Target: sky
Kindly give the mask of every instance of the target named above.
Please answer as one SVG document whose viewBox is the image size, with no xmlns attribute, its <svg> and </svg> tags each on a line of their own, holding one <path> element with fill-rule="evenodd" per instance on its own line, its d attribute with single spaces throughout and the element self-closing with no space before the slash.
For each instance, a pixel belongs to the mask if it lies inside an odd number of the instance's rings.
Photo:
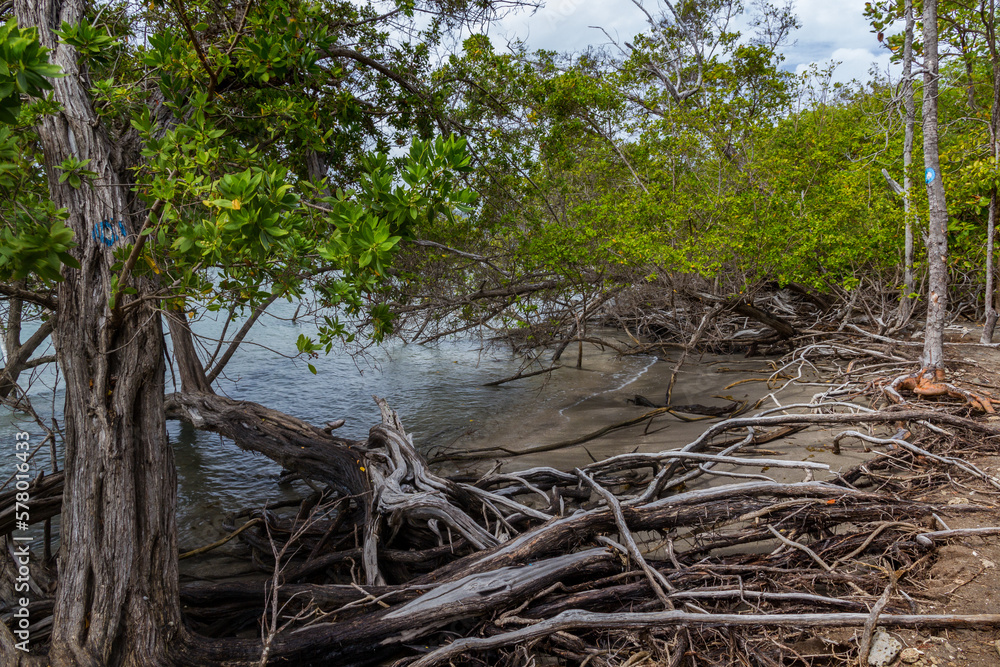
<svg viewBox="0 0 1000 667">
<path fill-rule="evenodd" d="M 889 61 L 888 51 L 880 47 L 863 14 L 865 0 L 794 0 L 794 10 L 803 26 L 792 34 L 794 44 L 784 48 L 786 69 L 802 73 L 812 62 L 824 65 L 832 61 L 841 62 L 834 74 L 834 81 L 865 80 L 872 65 L 885 72 Z M 508 16 L 489 30 L 496 48 L 518 37 L 527 42 L 531 50 L 579 51 L 592 44 L 606 44 L 608 40 L 601 31 L 589 26 L 599 26 L 623 42 L 648 28 L 643 13 L 628 0 L 545 0 L 545 6 L 533 13 L 523 12 Z M 646 6 L 653 10 L 657 5 L 655 0 L 645 0 Z"/>
</svg>

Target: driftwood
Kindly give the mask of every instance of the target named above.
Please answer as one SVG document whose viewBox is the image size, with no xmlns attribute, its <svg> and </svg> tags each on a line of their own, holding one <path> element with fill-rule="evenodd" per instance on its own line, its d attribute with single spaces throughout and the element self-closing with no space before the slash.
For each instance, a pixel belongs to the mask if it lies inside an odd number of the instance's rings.
<svg viewBox="0 0 1000 667">
<path fill-rule="evenodd" d="M 393 645 L 431 634 L 462 618 L 487 618 L 503 609 L 512 609 L 557 584 L 593 584 L 594 580 L 620 571 L 621 562 L 605 548 L 563 552 L 563 545 L 577 543 L 598 531 L 616 528 L 615 512 L 598 508 L 583 514 L 556 519 L 484 553 L 472 553 L 446 567 L 435 570 L 430 576 L 418 577 L 407 586 L 359 588 L 354 596 L 343 597 L 346 587 L 293 587 L 283 593 L 283 600 L 310 597 L 310 604 L 326 606 L 333 602 L 343 607 L 347 598 L 356 602 L 370 598 L 367 612 L 351 620 L 351 613 L 334 623 L 312 625 L 274 643 L 271 654 L 275 664 L 320 664 L 334 658 L 349 664 L 377 646 Z M 747 513 L 764 517 L 776 496 L 807 498 L 821 508 L 829 507 L 825 499 L 850 497 L 862 502 L 878 499 L 874 496 L 823 483 L 738 485 L 673 496 L 640 509 L 621 508 L 617 513 L 634 530 L 684 525 L 708 516 L 739 523 Z M 186 664 L 211 664 L 222 657 L 222 645 L 212 643 L 198 651 L 193 645 L 177 658 Z M 749 595 L 760 603 L 817 602 L 813 599 L 754 591 Z M 253 654 L 253 643 L 225 643 L 225 655 L 231 658 Z M 733 591 L 703 595 L 695 590 L 692 599 L 739 602 Z M 675 567 L 651 560 L 647 566 L 659 573 L 657 579 L 679 575 Z M 802 513 L 801 504 L 775 510 L 773 518 Z M 620 627 L 644 628 L 641 615 L 634 622 Z M 878 505 L 871 517 L 881 516 L 887 507 Z M 424 590 L 416 599 L 398 594 Z M 616 595 L 602 604 L 619 604 Z M 373 599 L 391 605 L 380 609 Z M 670 596 L 684 597 L 683 591 Z M 767 540 L 766 532 L 757 539 Z M 849 520 L 858 520 L 857 512 Z"/>
<path fill-rule="evenodd" d="M 779 337 L 787 339 L 796 336 L 798 332 L 792 324 L 777 316 L 767 312 L 756 306 L 748 300 L 739 300 L 732 304 L 732 308 L 736 312 L 756 320 L 775 330 Z"/>
<path fill-rule="evenodd" d="M 213 394 L 203 393 L 174 393 L 165 397 L 165 408 L 169 418 L 185 420 L 196 428 L 215 432 L 233 440 L 240 448 L 260 453 L 277 462 L 287 469 L 329 485 L 343 496 L 355 496 L 370 493 L 369 479 L 360 469 L 360 458 L 356 449 L 362 443 L 334 437 L 322 429 L 286 414 L 249 401 L 237 401 Z"/>
<path fill-rule="evenodd" d="M 914 511 L 903 503 L 824 482 L 785 484 L 762 482 L 704 489 L 632 505 L 612 503 L 573 514 L 565 507 L 554 517 L 512 498 L 515 494 L 544 499 L 559 489 L 579 486 L 582 479 L 603 491 L 596 494 L 607 501 L 610 489 L 630 474 L 672 461 L 760 466 L 770 464 L 823 469 L 816 463 L 753 459 L 694 452 L 623 455 L 589 467 L 580 474 L 539 467 L 512 475 L 485 476 L 476 484 L 449 481 L 429 473 L 394 414 L 382 401 L 383 424 L 372 429 L 368 442 L 358 446 L 377 498 L 384 493 L 386 501 L 376 500 L 369 517 L 378 526 L 350 544 L 351 559 L 367 559 L 372 553 L 384 579 L 399 578 L 399 568 L 386 559 L 394 542 L 407 533 L 404 543 L 430 545 L 443 539 L 444 527 L 450 527 L 456 542 L 442 544 L 436 554 L 451 553 L 452 558 L 422 574 L 376 586 L 295 584 L 295 579 L 311 574 L 292 565 L 280 596 L 291 616 L 310 608 L 342 608 L 336 622 L 308 624 L 293 635 L 276 637 L 269 648 L 271 664 L 320 664 L 332 658 L 346 663 L 385 654 L 376 647 L 396 646 L 436 632 L 459 619 L 484 618 L 517 607 L 554 585 L 580 585 L 620 573 L 620 560 L 608 548 L 573 549 L 589 540 L 599 541 L 609 532 L 680 531 L 694 527 L 704 545 L 772 540 L 768 530 L 743 528 L 748 516 L 775 522 L 790 514 L 808 520 L 814 508 L 836 524 L 878 519 L 888 513 L 907 518 Z M 629 584 L 639 596 L 652 594 L 653 581 L 670 599 L 685 592 L 668 581 L 677 567 L 643 557 L 631 537 L 632 546 L 625 549 L 640 567 L 641 580 Z M 257 648 L 253 642 L 219 644 L 201 640 L 188 644 L 177 659 L 184 664 L 212 664 L 226 657 L 251 656 Z M 209 607 L 192 613 L 203 619 L 225 599 L 236 599 L 245 617 L 252 591 L 238 596 L 239 586 L 210 591 L 202 586 L 196 599 L 192 588 L 185 589 L 186 599 Z M 760 590 L 749 593 L 762 604 L 819 603 L 807 596 Z M 598 589 L 591 591 L 591 603 L 601 606 L 620 604 L 615 596 L 601 598 Z M 701 597 L 694 590 L 692 600 L 736 601 L 731 592 Z M 894 535 L 890 530 L 871 543 L 873 549 L 888 544 Z M 324 560 L 327 568 L 347 563 L 348 558 Z M 272 516 L 275 531 L 284 525 Z M 571 493 L 562 498 L 578 502 Z M 316 534 L 329 530 L 317 525 Z M 380 535 L 379 542 L 366 536 Z"/>
<path fill-rule="evenodd" d="M 716 317 L 723 310 L 730 310 L 768 326 L 782 339 L 789 339 L 798 335 L 798 331 L 792 323 L 758 306 L 749 298 L 737 298 L 727 299 L 704 292 L 692 292 L 688 295 L 695 300 L 715 304 L 709 315 L 709 319 Z M 701 334 L 696 334 L 697 338 L 693 340 L 692 345 L 702 338 Z"/>
<path fill-rule="evenodd" d="M 265 647 L 268 665 L 377 664 L 395 658 L 411 664 L 460 664 L 460 656 L 500 665 L 511 650 L 535 651 L 562 662 L 632 645 L 636 652 L 661 644 L 663 664 L 673 664 L 677 649 L 715 650 L 714 628 L 772 628 L 777 633 L 818 626 L 865 626 L 872 606 L 886 593 L 886 576 L 866 563 L 886 561 L 890 569 L 909 571 L 932 555 L 933 545 L 952 537 L 998 530 L 929 532 L 918 522 L 936 509 L 895 494 L 860 489 L 893 458 L 845 473 L 839 480 L 781 483 L 765 479 L 697 489 L 686 485 L 720 466 L 801 468 L 808 479 L 823 463 L 741 456 L 739 450 L 765 438 L 783 436 L 810 425 L 936 423 L 956 431 L 995 434 L 996 427 L 941 410 L 826 412 L 852 404 L 831 400 L 711 424 L 698 439 L 674 451 L 622 454 L 571 471 L 544 466 L 513 472 L 446 478 L 432 472 L 396 416 L 381 399 L 382 420 L 362 442 L 334 438 L 331 433 L 263 407 L 208 395 L 173 395 L 167 402 L 171 415 L 225 435 L 242 447 L 265 454 L 312 483 L 317 492 L 286 508 L 274 506 L 237 513 L 248 520 L 226 545 L 215 548 L 245 559 L 260 573 L 228 581 L 183 582 L 181 592 L 191 633 L 176 645 L 175 664 L 200 666 L 259 662 Z M 922 616 L 905 599 L 889 594 L 879 624 L 905 627 L 966 627 L 999 624 L 996 616 Z M 952 466 L 944 453 L 924 460 L 935 466 L 943 463 L 981 484 L 975 469 Z M 641 632 L 654 643 L 642 649 L 629 633 Z M 280 629 L 256 639 L 245 635 L 262 627 Z M 749 651 L 754 638 L 738 634 L 738 645 Z M 898 444 L 899 438 L 874 438 L 878 444 Z M 45 599 L 34 617 L 44 622 Z M 202 549 L 193 558 L 211 557 Z"/>
<path fill-rule="evenodd" d="M 1000 535 L 1000 527 L 982 527 L 980 528 L 958 529 L 952 529 L 923 533 L 915 537 L 916 541 L 921 544 L 928 547 L 934 546 L 934 541 L 956 537 L 986 536 L 991 535 Z"/>
<path fill-rule="evenodd" d="M 664 404 L 658 404 L 642 395 L 635 395 L 633 399 L 626 399 L 626 402 L 634 405 L 653 408 L 669 407 L 674 412 L 679 412 L 706 416 L 719 417 L 732 414 L 740 407 L 740 403 L 734 401 L 726 406 L 712 406 L 697 404 L 678 405 Z"/>
</svg>

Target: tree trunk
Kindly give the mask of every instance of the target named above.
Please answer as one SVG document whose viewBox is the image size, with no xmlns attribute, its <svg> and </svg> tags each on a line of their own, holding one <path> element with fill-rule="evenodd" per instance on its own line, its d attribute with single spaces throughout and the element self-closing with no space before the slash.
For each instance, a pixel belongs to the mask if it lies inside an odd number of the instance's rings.
<svg viewBox="0 0 1000 667">
<path fill-rule="evenodd" d="M 212 392 L 211 384 L 207 378 L 204 367 L 197 354 L 192 333 L 183 310 L 171 310 L 168 314 L 168 324 L 174 357 L 180 376 L 182 393 L 195 392 L 199 393 Z"/>
<path fill-rule="evenodd" d="M 732 305 L 732 309 L 736 312 L 755 320 L 771 328 L 783 339 L 791 338 L 799 334 L 794 326 L 777 316 L 767 312 L 757 307 L 748 299 L 739 299 Z"/>
<path fill-rule="evenodd" d="M 925 369 L 943 369 L 943 333 L 947 310 L 948 288 L 947 257 L 947 208 L 939 161 L 938 130 L 938 94 L 939 84 L 937 17 L 937 0 L 926 0 L 924 5 L 923 30 L 925 56 L 923 102 L 923 126 L 924 156 L 929 206 L 929 228 L 927 244 L 927 258 L 929 270 L 929 285 L 924 347 L 921 362 Z"/>
<path fill-rule="evenodd" d="M 36 349 L 48 338 L 52 331 L 52 324 L 51 319 L 42 323 L 38 330 L 22 344 L 20 340 L 21 326 L 20 322 L 22 303 L 20 299 L 12 299 L 6 339 L 6 365 L 0 369 L 0 401 L 7 399 L 14 390 L 20 374 L 32 366 L 33 362 L 30 358 Z"/>
<path fill-rule="evenodd" d="M 57 208 L 65 208 L 78 246 L 73 252 L 83 268 L 64 270 L 65 281 L 60 284 L 54 342 L 66 385 L 65 424 L 65 479 L 59 560 L 59 584 L 56 594 L 49 663 L 55 667 L 83 665 L 97 667 L 165 665 L 168 643 L 180 633 L 175 512 L 176 476 L 165 429 L 163 339 L 159 312 L 151 300 L 135 301 L 151 288 L 141 278 L 130 281 L 138 295 L 118 298 L 117 309 L 110 308 L 113 251 L 91 237 L 91 228 L 105 220 L 122 226 L 133 241 L 146 214 L 132 199 L 129 172 L 117 144 L 107 136 L 89 101 L 87 73 L 78 67 L 76 49 L 58 42 L 51 29 L 65 21 L 76 25 L 87 6 L 82 0 L 17 0 L 14 7 L 21 25 L 38 27 L 40 43 L 52 50 L 51 59 L 66 75 L 54 80 L 54 97 L 63 110 L 46 118 L 38 128 L 52 200 Z M 58 182 L 59 164 L 69 156 L 90 161 L 88 168 L 96 172 L 95 187 L 85 184 L 78 189 Z"/>
<path fill-rule="evenodd" d="M 6 353 L 6 358 L 11 358 L 21 346 L 20 336 L 21 332 L 21 325 L 23 310 L 23 300 L 19 298 L 11 298 L 9 304 L 9 308 L 4 339 L 4 345 Z M 20 287 L 24 287 L 23 280 Z"/>
<path fill-rule="evenodd" d="M 987 344 L 992 343 L 995 328 L 998 317 L 997 302 L 1000 298 L 995 279 L 995 242 L 998 196 L 996 185 L 991 187 L 987 234 L 986 281 L 984 298 L 986 310 L 986 317 L 980 342 Z M 1000 57 L 996 37 L 995 14 L 995 0 L 990 0 L 989 9 L 984 21 L 984 32 L 990 54 L 993 83 L 990 130 L 994 168 L 1000 163 Z"/>
<path fill-rule="evenodd" d="M 210 393 L 173 393 L 165 398 L 163 410 L 172 418 L 186 421 L 199 429 L 213 431 L 231 439 L 242 449 L 260 453 L 307 478 L 328 484 L 344 497 L 362 496 L 370 493 L 370 488 L 358 448 L 362 443 L 336 438 L 303 420 L 249 401 L 238 401 Z"/>
<path fill-rule="evenodd" d="M 995 289 L 994 266 L 995 245 L 994 241 L 996 225 L 997 203 L 997 188 L 991 188 L 988 215 L 986 250 L 986 280 L 984 292 L 984 298 L 986 309 L 986 315 L 981 338 L 981 344 L 991 344 L 998 316 L 995 303 Z"/>
<path fill-rule="evenodd" d="M 911 200 L 913 149 L 915 118 L 915 104 L 912 79 L 914 16 L 912 0 L 906 0 L 904 13 L 906 22 L 903 64 L 903 98 L 905 113 L 904 147 L 903 154 L 903 189 L 905 238 L 904 243 L 904 294 L 901 303 L 900 327 L 910 317 L 913 307 L 913 295 L 916 289 L 913 270 L 914 258 L 913 218 Z"/>
</svg>

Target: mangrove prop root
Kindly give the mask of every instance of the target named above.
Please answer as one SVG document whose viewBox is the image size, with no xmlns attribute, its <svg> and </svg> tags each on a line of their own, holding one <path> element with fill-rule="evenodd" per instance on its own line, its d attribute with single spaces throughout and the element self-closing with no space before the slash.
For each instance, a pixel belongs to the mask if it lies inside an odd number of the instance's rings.
<svg viewBox="0 0 1000 667">
<path fill-rule="evenodd" d="M 836 482 L 748 482 L 676 492 L 677 479 L 692 479 L 712 465 L 801 468 L 807 475 L 826 466 L 811 462 L 739 457 L 738 448 L 815 425 L 925 422 L 947 426 L 958 433 L 999 434 L 997 426 L 940 411 L 905 407 L 849 413 L 815 412 L 834 403 L 811 405 L 808 414 L 770 414 L 732 418 L 710 425 L 699 439 L 678 450 L 618 455 L 569 472 L 543 466 L 512 473 L 491 472 L 474 478 L 446 478 L 432 471 L 388 404 L 376 398 L 383 416 L 365 441 L 350 441 L 263 406 L 196 394 L 177 394 L 168 399 L 170 414 L 226 436 L 324 487 L 302 500 L 240 513 L 248 519 L 227 555 L 247 557 L 263 573 L 229 581 L 183 582 L 181 590 L 189 630 L 175 648 L 175 664 L 205 666 L 260 662 L 263 640 L 246 636 L 275 608 L 278 633 L 267 639 L 269 665 L 364 664 L 414 655 L 412 645 L 428 647 L 411 665 L 444 664 L 465 652 L 523 650 L 562 660 L 608 650 L 634 633 L 674 650 L 714 651 L 710 628 L 726 627 L 737 646 L 751 646 L 750 627 L 778 633 L 813 627 L 863 627 L 879 601 L 879 624 L 898 627 L 996 627 L 1000 616 L 929 616 L 899 613 L 912 609 L 902 594 L 916 591 L 909 579 L 942 541 L 955 537 L 993 534 L 998 529 L 929 531 L 919 523 L 938 509 L 905 499 L 898 482 L 885 494 L 854 488 L 902 461 L 888 457 L 867 463 Z M 989 481 L 940 452 L 925 460 L 942 463 L 979 484 Z M 700 451 L 730 436 L 720 453 Z M 885 572 L 906 572 L 891 589 Z M 55 475 L 35 482 L 49 484 L 50 495 L 60 482 Z M 45 622 L 44 599 L 39 601 L 38 622 Z M 267 595 L 279 603 L 265 610 Z M 885 570 L 866 565 L 884 561 Z"/>
</svg>

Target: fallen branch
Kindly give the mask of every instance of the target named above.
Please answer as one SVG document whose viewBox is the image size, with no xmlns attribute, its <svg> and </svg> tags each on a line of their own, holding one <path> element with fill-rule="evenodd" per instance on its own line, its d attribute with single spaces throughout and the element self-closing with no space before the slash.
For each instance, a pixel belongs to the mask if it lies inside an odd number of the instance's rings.
<svg viewBox="0 0 1000 667">
<path fill-rule="evenodd" d="M 916 541 L 924 546 L 931 547 L 934 545 L 934 540 L 941 539 L 946 539 L 954 537 L 995 535 L 1000 534 L 1000 527 L 982 527 L 980 528 L 952 529 L 923 533 L 915 537 Z"/>
<path fill-rule="evenodd" d="M 880 438 L 855 431 L 846 431 L 837 435 L 834 440 L 836 446 L 844 437 L 851 437 L 875 444 L 894 445 L 943 464 L 953 466 L 965 472 L 986 482 L 995 488 L 1000 489 L 1000 483 L 992 476 L 987 474 L 971 463 L 956 458 L 936 455 L 897 436 L 890 438 Z"/>
<path fill-rule="evenodd" d="M 262 521 L 259 517 L 246 522 L 238 529 L 221 539 L 208 545 L 185 552 L 178 556 L 178 560 L 182 560 L 205 553 L 221 546 L 227 543 L 249 528 L 258 524 Z"/>
<path fill-rule="evenodd" d="M 768 524 L 767 528 L 777 539 L 787 546 L 797 549 L 808 555 L 814 561 L 822 567 L 826 572 L 831 572 L 834 570 L 824 560 L 811 549 L 805 545 L 790 539 L 782 535 L 772 526 Z"/>
<path fill-rule="evenodd" d="M 605 501 L 609 509 L 613 514 L 620 537 L 625 543 L 627 553 L 646 575 L 653 590 L 657 597 L 667 609 L 673 609 L 673 605 L 665 592 L 673 588 L 663 575 L 651 568 L 635 542 L 622 511 L 621 505 L 613 495 L 580 470 L 576 470 L 579 477 L 596 491 Z"/>
<path fill-rule="evenodd" d="M 528 378 L 547 373 L 549 373 L 563 367 L 560 365 L 555 365 L 547 368 L 526 373 L 520 372 L 517 373 L 512 376 L 502 379 L 485 383 L 481 386 L 488 387 L 497 386 L 520 379 Z"/>
</svg>

